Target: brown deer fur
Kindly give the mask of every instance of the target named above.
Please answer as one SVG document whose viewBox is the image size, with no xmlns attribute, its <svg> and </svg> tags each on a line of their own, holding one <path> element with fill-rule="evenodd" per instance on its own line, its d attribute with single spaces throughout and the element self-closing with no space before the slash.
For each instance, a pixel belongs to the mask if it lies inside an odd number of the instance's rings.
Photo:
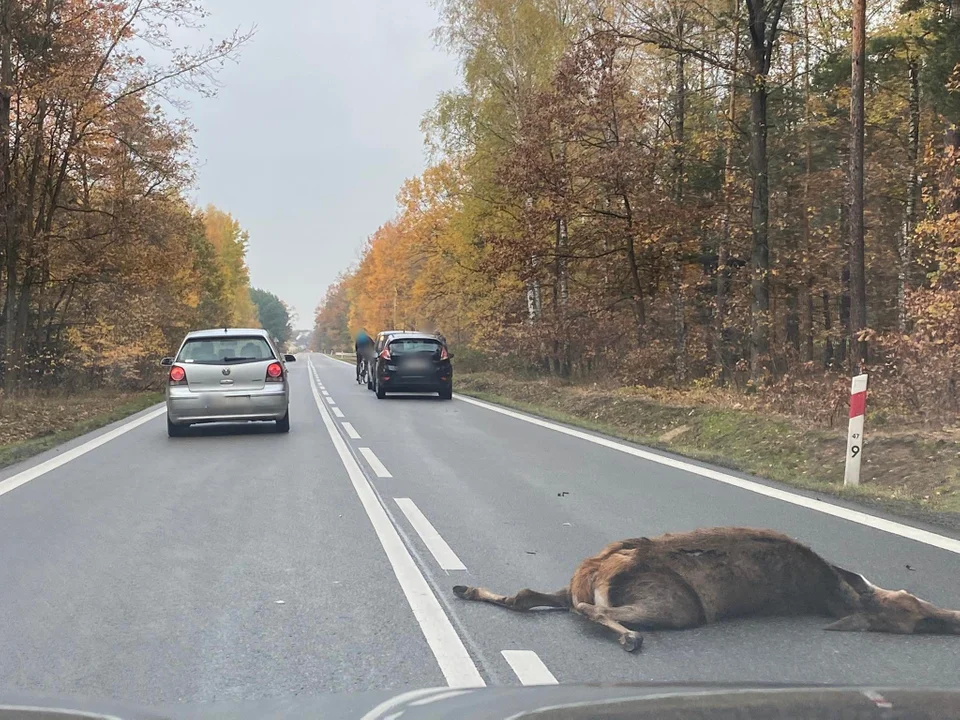
<svg viewBox="0 0 960 720">
<path fill-rule="evenodd" d="M 630 652 L 640 647 L 643 637 L 632 628 L 690 628 L 728 618 L 761 615 L 822 615 L 840 619 L 825 629 L 908 633 L 960 634 L 960 612 L 940 609 L 904 591 L 891 591 L 876 587 L 857 574 L 831 565 L 809 548 L 776 531 L 745 528 L 710 528 L 690 532 L 624 540 L 609 544 L 598 554 L 581 562 L 568 587 L 551 594 L 526 589 L 509 598 L 482 588 L 455 586 L 454 593 L 462 599 L 487 602 L 518 610 L 546 607 L 566 608 L 616 632 L 621 645 Z"/>
</svg>

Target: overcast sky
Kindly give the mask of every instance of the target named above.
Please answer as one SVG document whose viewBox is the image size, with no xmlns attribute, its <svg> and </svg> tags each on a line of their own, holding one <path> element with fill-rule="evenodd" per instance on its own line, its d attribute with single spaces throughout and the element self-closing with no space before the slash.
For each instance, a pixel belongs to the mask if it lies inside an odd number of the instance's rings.
<svg viewBox="0 0 960 720">
<path fill-rule="evenodd" d="M 218 76 L 222 86 L 216 98 L 194 100 L 188 115 L 197 128 L 195 139 L 199 168 L 194 200 L 201 205 L 211 203 L 234 215 L 250 234 L 248 260 L 253 284 L 276 294 L 298 312 L 297 328 L 312 327 L 314 309 L 330 282 L 356 259 L 366 238 L 395 212 L 395 196 L 405 178 L 421 173 L 426 160 L 419 122 L 441 91 L 457 86 L 456 60 L 435 46 L 430 33 L 438 23 L 436 9 L 426 0 L 205 0 L 211 13 L 205 33 L 218 38 L 236 27 L 257 26 L 257 32 L 235 66 L 229 66 Z"/>
</svg>

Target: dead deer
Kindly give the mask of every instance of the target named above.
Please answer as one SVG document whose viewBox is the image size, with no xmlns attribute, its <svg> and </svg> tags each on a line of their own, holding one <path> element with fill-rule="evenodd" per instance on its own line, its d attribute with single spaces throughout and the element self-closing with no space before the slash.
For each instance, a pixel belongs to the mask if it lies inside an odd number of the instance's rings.
<svg viewBox="0 0 960 720">
<path fill-rule="evenodd" d="M 728 618 L 763 615 L 820 615 L 838 618 L 826 630 L 901 633 L 960 634 L 960 612 L 939 608 L 903 590 L 891 591 L 876 587 L 859 574 L 831 565 L 808 547 L 772 530 L 721 527 L 655 537 L 630 539 L 609 544 L 600 553 L 581 562 L 568 587 L 550 594 L 524 589 L 509 598 L 478 587 L 457 586 L 452 589 L 459 598 L 487 602 L 523 612 L 538 607 L 566 608 L 616 632 L 621 646 L 629 652 L 641 647 L 643 636 L 631 628 L 686 629 Z"/>
</svg>

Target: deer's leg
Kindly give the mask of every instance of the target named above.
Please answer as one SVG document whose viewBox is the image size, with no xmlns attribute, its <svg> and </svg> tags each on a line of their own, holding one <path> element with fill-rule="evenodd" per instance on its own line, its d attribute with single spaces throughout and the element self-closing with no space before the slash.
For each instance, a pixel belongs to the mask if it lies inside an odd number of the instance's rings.
<svg viewBox="0 0 960 720">
<path fill-rule="evenodd" d="M 612 610 L 620 610 L 624 608 L 610 608 L 582 602 L 576 605 L 575 611 L 593 621 L 616 632 L 620 644 L 626 651 L 631 652 L 640 648 L 643 641 L 643 636 L 623 625 L 613 615 Z"/>
<path fill-rule="evenodd" d="M 575 611 L 596 622 L 616 632 L 621 646 L 629 652 L 639 649 L 643 641 L 643 636 L 629 628 L 636 627 L 676 629 L 683 629 L 697 626 L 703 623 L 702 610 L 699 605 L 689 602 L 689 597 L 672 597 L 666 602 L 651 599 L 649 601 L 612 607 L 599 604 L 577 603 Z"/>
<path fill-rule="evenodd" d="M 528 589 L 522 590 L 512 596 L 506 596 L 494 593 L 484 588 L 461 586 L 453 587 L 454 594 L 461 599 L 487 602 L 520 611 L 524 611 L 539 607 L 570 608 L 569 592 L 567 588 L 551 593 L 543 593 Z"/>
</svg>

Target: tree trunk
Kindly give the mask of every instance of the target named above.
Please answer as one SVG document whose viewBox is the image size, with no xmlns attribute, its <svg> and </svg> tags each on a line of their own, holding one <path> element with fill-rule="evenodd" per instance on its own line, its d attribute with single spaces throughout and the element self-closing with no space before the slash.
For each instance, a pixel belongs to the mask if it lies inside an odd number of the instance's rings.
<svg viewBox="0 0 960 720">
<path fill-rule="evenodd" d="M 792 286 L 787 289 L 786 305 L 787 309 L 784 321 L 784 335 L 787 345 L 792 348 L 795 353 L 799 353 L 801 344 L 800 333 L 800 316 L 799 312 L 800 296 L 801 291 Z"/>
<path fill-rule="evenodd" d="M 834 347 L 831 335 L 832 323 L 830 294 L 828 290 L 823 290 L 822 295 L 823 328 L 824 332 L 824 340 L 823 363 L 824 368 L 828 369 L 832 367 L 834 363 Z"/>
<path fill-rule="evenodd" d="M 685 155 L 685 110 L 686 102 L 685 55 L 681 52 L 677 52 L 675 60 L 675 90 L 673 114 L 673 147 L 674 203 L 678 213 L 683 202 L 684 190 Z M 671 267 L 671 288 L 673 299 L 673 308 L 675 335 L 675 378 L 678 383 L 683 382 L 686 376 L 686 358 L 685 354 L 687 333 L 683 289 L 683 268 L 680 258 L 683 251 L 683 240 L 680 229 L 676 228 L 674 237 L 676 246 L 672 254 Z M 682 47 L 684 39 L 684 19 L 681 11 L 677 19 L 676 28 L 678 45 Z"/>
<path fill-rule="evenodd" d="M 626 193 L 622 195 L 624 209 L 627 219 L 627 236 L 625 246 L 625 250 L 632 287 L 632 302 L 635 318 L 636 337 L 638 344 L 642 344 L 646 323 L 643 288 L 640 277 L 633 235 L 633 225 L 632 206 Z"/>
<path fill-rule="evenodd" d="M 567 304 L 569 292 L 568 287 L 568 245 L 569 237 L 567 219 L 562 216 L 556 219 L 556 272 L 558 288 L 557 299 L 562 310 Z M 565 168 L 566 162 L 566 142 L 560 142 L 559 157 L 561 167 Z"/>
<path fill-rule="evenodd" d="M 849 191 L 850 195 L 849 230 L 850 298 L 850 335 L 851 369 L 855 375 L 867 361 L 867 344 L 863 334 L 867 327 L 864 225 L 864 83 L 866 0 L 853 0 L 853 25 L 851 52 L 852 67 L 850 120 L 851 126 Z"/>
<path fill-rule="evenodd" d="M 912 249 L 917 207 L 920 106 L 919 58 L 911 57 L 909 64 L 910 96 L 909 101 L 908 160 L 909 165 L 906 187 L 906 198 L 898 249 L 899 257 L 897 300 L 898 316 L 898 330 L 905 334 L 908 330 L 906 299 L 912 261 Z"/>
<path fill-rule="evenodd" d="M 767 80 L 784 0 L 756 0 L 747 0 L 748 22 L 750 42 L 748 52 L 751 66 L 750 163 L 753 182 L 751 222 L 752 233 L 751 276 L 752 299 L 751 306 L 751 344 L 750 361 L 751 379 L 758 380 L 762 373 L 762 365 L 769 353 L 770 299 L 769 276 L 769 185 L 767 139 L 767 103 L 768 95 Z"/>
<path fill-rule="evenodd" d="M 15 355 L 16 336 L 15 327 L 18 278 L 19 247 L 18 226 L 12 174 L 13 163 L 11 141 L 11 103 L 13 86 L 12 31 L 12 7 L 14 0 L 0 0 L 0 193 L 4 196 L 0 200 L 0 210 L 3 214 L 2 232 L 5 275 L 5 287 L 2 317 L 3 335 L 2 355 L 4 388 L 8 391 L 12 390 L 16 382 L 16 362 Z"/>
<path fill-rule="evenodd" d="M 751 286 L 752 293 L 751 316 L 752 327 L 750 364 L 751 378 L 757 380 L 761 376 L 762 364 L 769 352 L 769 246 L 768 241 L 769 219 L 769 189 L 766 121 L 767 103 L 766 76 L 755 75 L 751 91 L 751 169 L 753 177 L 751 224 L 752 236 L 751 267 L 752 271 Z"/>
<path fill-rule="evenodd" d="M 957 186 L 957 173 L 958 153 L 960 153 L 960 130 L 955 123 L 951 123 L 944 132 L 944 161 L 940 179 L 940 191 L 939 204 L 940 216 L 944 217 L 958 211 L 960 207 L 960 193 Z"/>
<path fill-rule="evenodd" d="M 556 218 L 556 245 L 555 249 L 556 261 L 555 266 L 556 280 L 553 293 L 554 299 L 555 332 L 560 332 L 560 339 L 555 341 L 554 353 L 556 358 L 557 375 L 561 377 L 568 377 L 570 368 L 570 345 L 567 332 L 566 321 L 566 307 L 568 299 L 567 262 L 568 229 L 565 218 Z"/>
<path fill-rule="evenodd" d="M 944 162 L 940 178 L 940 186 L 939 209 L 942 218 L 960 210 L 960 188 L 958 188 L 957 175 L 958 153 L 960 153 L 960 130 L 957 117 L 947 118 L 947 125 L 944 135 Z M 946 4 L 945 15 L 949 20 L 956 20 L 960 15 L 960 3 L 956 0 L 948 0 Z"/>
<path fill-rule="evenodd" d="M 810 110 L 810 71 L 809 0 L 805 0 L 803 9 L 804 29 L 804 166 L 802 222 L 803 244 L 801 255 L 803 282 L 803 313 L 801 326 L 802 344 L 801 358 L 805 362 L 812 362 L 814 353 L 814 304 L 813 300 L 814 280 L 811 268 L 812 256 L 812 246 L 810 222 L 810 186 L 812 171 L 812 114 Z"/>
<path fill-rule="evenodd" d="M 718 383 L 723 384 L 726 379 L 726 320 L 728 285 L 728 250 L 731 239 L 731 221 L 734 186 L 733 157 L 736 133 L 736 97 L 740 42 L 740 0 L 736 0 L 732 62 L 728 95 L 727 124 L 725 130 L 725 154 L 723 180 L 723 208 L 721 238 L 718 249 L 717 258 L 715 343 L 716 363 L 718 370 Z"/>
<path fill-rule="evenodd" d="M 848 264 L 844 264 L 840 273 L 841 291 L 839 311 L 840 326 L 841 332 L 836 355 L 837 362 L 842 366 L 846 363 L 848 356 L 847 347 L 848 343 L 848 339 L 851 335 L 851 323 L 850 319 L 851 311 L 850 284 L 850 269 Z"/>
<path fill-rule="evenodd" d="M 569 292 L 568 285 L 568 277 L 567 260 L 569 239 L 567 222 L 565 218 L 559 218 L 557 221 L 557 268 L 559 287 L 559 299 L 561 306 L 566 306 L 568 301 Z"/>
<path fill-rule="evenodd" d="M 539 261 L 534 253 L 529 256 L 529 267 L 531 278 L 526 284 L 526 293 L 528 316 L 529 323 L 534 324 L 539 320 L 541 313 L 541 295 L 539 279 L 537 278 Z M 534 235 L 532 224 L 528 216 L 526 220 L 527 240 L 532 242 Z M 525 205 L 528 212 L 532 210 L 533 205 L 533 201 L 532 197 L 528 197 Z"/>
</svg>

